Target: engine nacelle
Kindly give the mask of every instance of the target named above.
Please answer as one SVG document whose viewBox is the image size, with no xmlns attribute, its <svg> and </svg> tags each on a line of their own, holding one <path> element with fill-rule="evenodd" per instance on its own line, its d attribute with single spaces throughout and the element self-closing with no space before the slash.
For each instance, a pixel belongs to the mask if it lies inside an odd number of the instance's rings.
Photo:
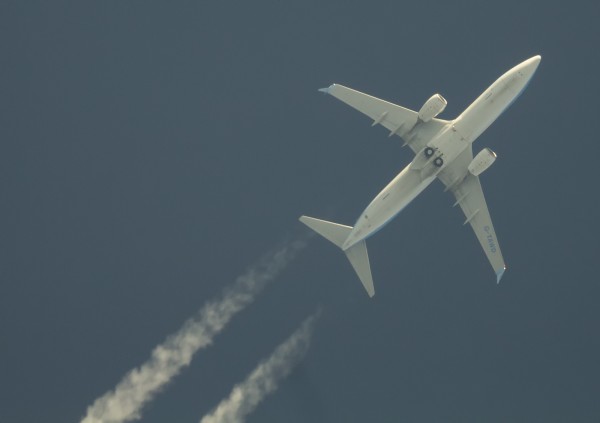
<svg viewBox="0 0 600 423">
<path fill-rule="evenodd" d="M 478 176 L 486 170 L 493 164 L 497 157 L 495 152 L 488 148 L 484 148 L 483 150 L 478 153 L 468 166 L 468 171 L 475 176 Z"/>
<path fill-rule="evenodd" d="M 441 113 L 445 108 L 448 102 L 439 94 L 435 94 L 430 98 L 428 99 L 419 111 L 418 114 L 419 119 L 424 122 L 427 122 Z"/>
</svg>

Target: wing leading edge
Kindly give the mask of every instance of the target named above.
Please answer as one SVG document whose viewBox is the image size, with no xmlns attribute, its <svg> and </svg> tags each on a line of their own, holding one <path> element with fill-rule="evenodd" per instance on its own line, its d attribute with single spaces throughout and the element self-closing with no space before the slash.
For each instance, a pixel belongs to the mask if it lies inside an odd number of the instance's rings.
<svg viewBox="0 0 600 423">
<path fill-rule="evenodd" d="M 498 284 L 504 273 L 506 268 L 483 192 L 479 177 L 468 172 L 467 167 L 473 157 L 472 148 L 468 147 L 447 169 L 440 173 L 439 178 L 454 195 L 456 199 L 455 206 L 459 204 L 466 218 L 464 224 L 470 223 L 480 244 L 495 272 Z"/>
<path fill-rule="evenodd" d="M 357 110 L 370 117 L 373 121 L 373 126 L 380 124 L 390 131 L 389 136 L 398 135 L 403 139 L 405 145 L 409 145 L 414 152 L 418 153 L 425 147 L 427 142 L 449 122 L 435 118 L 427 122 L 419 121 L 417 112 L 338 84 L 332 84 L 331 86 L 318 90 L 333 96 Z"/>
</svg>

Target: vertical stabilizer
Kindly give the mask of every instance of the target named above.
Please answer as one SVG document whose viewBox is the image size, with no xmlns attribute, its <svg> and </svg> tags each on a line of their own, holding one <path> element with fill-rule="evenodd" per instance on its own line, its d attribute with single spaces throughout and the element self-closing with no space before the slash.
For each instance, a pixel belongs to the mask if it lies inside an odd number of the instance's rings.
<svg viewBox="0 0 600 423">
<path fill-rule="evenodd" d="M 366 245 L 366 241 L 362 240 L 347 250 L 344 251 L 349 260 L 367 292 L 370 297 L 374 297 L 374 287 Z"/>
</svg>

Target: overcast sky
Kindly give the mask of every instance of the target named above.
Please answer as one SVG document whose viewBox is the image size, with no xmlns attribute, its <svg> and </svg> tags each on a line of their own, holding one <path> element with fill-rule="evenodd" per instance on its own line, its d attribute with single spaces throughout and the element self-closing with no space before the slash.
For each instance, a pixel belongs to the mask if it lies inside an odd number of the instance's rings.
<svg viewBox="0 0 600 423">
<path fill-rule="evenodd" d="M 521 1 L 262 1 L 2 1 L 0 14 L 0 422 L 79 422 L 89 405 L 149 358 L 153 349 L 269 251 L 307 234 L 297 217 L 305 214 L 351 225 L 373 196 L 411 160 L 413 154 L 362 115 L 316 89 L 337 82 L 416 110 L 436 91 L 450 102 L 440 118 L 453 119 L 502 73 L 534 54 L 544 57 L 526 92 L 475 142 L 474 151 L 490 146 L 500 158 L 480 179 L 508 267 L 500 285 L 460 210 L 450 208 L 454 200 L 437 181 L 368 243 L 377 296 L 370 300 L 344 256 L 328 242 L 316 236 L 284 270 L 143 411 L 141 422 L 199 422 L 320 305 L 323 311 L 306 356 L 285 381 L 248 416 L 247 422 L 597 422 L 600 417 L 598 189 L 600 142 L 597 132 L 600 61 L 600 11 L 596 1 Z"/>
</svg>

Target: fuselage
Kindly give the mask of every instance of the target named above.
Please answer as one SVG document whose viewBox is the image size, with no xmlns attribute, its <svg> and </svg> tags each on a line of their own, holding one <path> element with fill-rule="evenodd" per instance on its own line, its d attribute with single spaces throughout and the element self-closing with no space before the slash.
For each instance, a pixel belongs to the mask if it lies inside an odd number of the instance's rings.
<svg viewBox="0 0 600 423">
<path fill-rule="evenodd" d="M 449 122 L 427 142 L 427 147 L 417 154 L 411 163 L 398 174 L 371 202 L 361 214 L 342 248 L 346 250 L 377 232 L 391 220 L 436 179 L 437 175 L 467 148 L 473 142 L 512 104 L 525 88 L 540 62 L 540 56 L 536 56 L 519 64 L 501 76 L 472 103 L 460 116 Z M 428 147 L 430 155 L 424 153 Z M 436 163 L 436 158 L 442 158 Z"/>
</svg>

